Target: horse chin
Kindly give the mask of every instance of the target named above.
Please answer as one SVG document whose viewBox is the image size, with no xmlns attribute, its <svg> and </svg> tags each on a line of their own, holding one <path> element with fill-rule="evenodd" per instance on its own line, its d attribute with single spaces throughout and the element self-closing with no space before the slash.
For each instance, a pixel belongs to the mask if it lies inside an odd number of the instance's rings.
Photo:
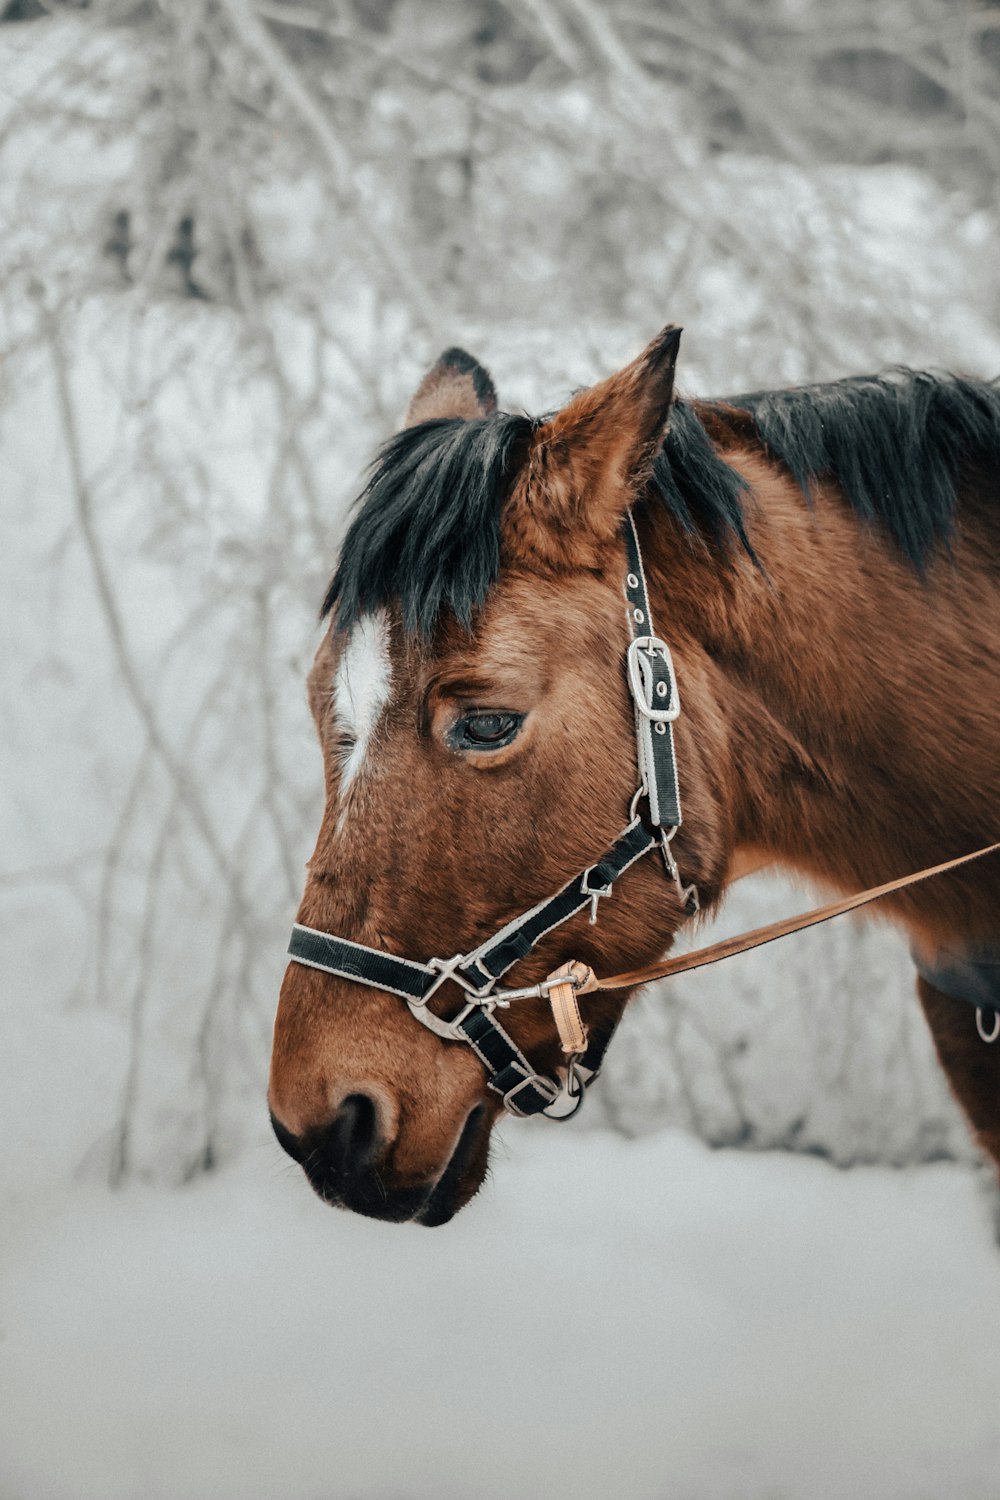
<svg viewBox="0 0 1000 1500">
<path fill-rule="evenodd" d="M 459 1210 L 467 1204 L 476 1193 L 485 1178 L 488 1165 L 491 1120 L 484 1105 L 479 1105 L 470 1112 L 448 1164 L 432 1190 L 424 1206 L 415 1216 L 415 1221 L 427 1227 L 438 1227 L 450 1221 Z"/>
</svg>

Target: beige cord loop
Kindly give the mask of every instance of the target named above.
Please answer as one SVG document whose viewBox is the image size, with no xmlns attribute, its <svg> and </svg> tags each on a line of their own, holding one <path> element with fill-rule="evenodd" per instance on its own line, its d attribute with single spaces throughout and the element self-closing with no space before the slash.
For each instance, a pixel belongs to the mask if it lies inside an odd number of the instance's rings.
<svg viewBox="0 0 1000 1500">
<path fill-rule="evenodd" d="M 577 1000 L 580 987 L 586 978 L 593 978 L 592 971 L 580 962 L 571 961 L 557 969 L 547 978 L 548 994 L 563 1053 L 569 1056 L 580 1057 L 587 1051 L 588 1032 L 582 1021 Z M 565 983 L 552 983 L 564 977 Z"/>
</svg>

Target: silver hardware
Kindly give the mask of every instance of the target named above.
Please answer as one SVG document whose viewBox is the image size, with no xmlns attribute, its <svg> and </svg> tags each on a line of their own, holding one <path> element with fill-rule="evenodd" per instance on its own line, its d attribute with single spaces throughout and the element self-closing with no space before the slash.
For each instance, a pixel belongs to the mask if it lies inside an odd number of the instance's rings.
<svg viewBox="0 0 1000 1500">
<path fill-rule="evenodd" d="M 983 1007 L 976 1007 L 976 1025 L 979 1036 L 986 1044 L 994 1044 L 1000 1037 L 1000 1011 L 993 1010 L 993 1021 L 992 1028 L 988 1033 L 985 1026 Z"/>
<path fill-rule="evenodd" d="M 657 722 L 653 724 L 654 732 L 660 735 L 664 735 L 666 732 L 666 724 L 662 722 Z"/>
<path fill-rule="evenodd" d="M 686 913 L 690 916 L 696 915 L 700 909 L 700 899 L 697 887 L 694 883 L 684 885 L 672 848 L 672 841 L 679 828 L 675 826 L 668 830 L 660 829 L 661 852 L 668 875 L 675 887 L 680 902 Z"/>
<path fill-rule="evenodd" d="M 512 1001 L 526 999 L 547 998 L 551 989 L 569 983 L 575 989 L 579 987 L 580 981 L 574 974 L 569 975 L 561 975 L 556 979 L 548 978 L 534 985 L 518 989 L 496 991 L 490 996 L 490 1000 L 495 1002 L 498 1007 L 507 1008 Z"/>
<path fill-rule="evenodd" d="M 566 1077 L 558 1094 L 550 1106 L 546 1107 L 542 1112 L 547 1119 L 560 1122 L 573 1118 L 583 1104 L 587 1082 L 579 1065 L 580 1060 L 578 1054 L 568 1058 L 566 1065 Z M 553 1107 L 565 1101 L 571 1102 L 571 1108 L 559 1113 L 553 1113 Z"/>
<path fill-rule="evenodd" d="M 459 1029 L 460 1023 L 475 1010 L 481 1008 L 491 1012 L 494 1007 L 492 1001 L 470 1000 L 456 1017 L 446 1021 L 427 1008 L 426 999 L 418 1000 L 407 996 L 406 1002 L 413 1016 L 427 1028 L 443 1039 L 455 1041 L 467 1041 L 465 1035 Z"/>
<path fill-rule="evenodd" d="M 645 717 L 655 722 L 663 723 L 675 721 L 679 716 L 681 708 L 673 661 L 668 645 L 658 637 L 646 635 L 634 638 L 628 647 L 627 660 L 627 669 L 629 685 L 637 710 Z M 659 655 L 668 668 L 670 690 L 670 701 L 666 708 L 657 708 L 653 706 L 650 692 L 643 678 L 640 652 L 645 652 L 647 656 Z"/>
<path fill-rule="evenodd" d="M 635 574 L 631 572 L 627 574 L 627 584 L 630 589 L 637 589 L 639 586 L 639 579 Z"/>
<path fill-rule="evenodd" d="M 590 905 L 589 925 L 596 925 L 598 912 L 598 905 L 600 900 L 610 895 L 613 889 L 613 883 L 609 883 L 603 887 L 595 888 L 588 883 L 588 878 L 593 867 L 589 867 L 583 874 L 580 888 L 582 893 L 590 897 Z"/>
<path fill-rule="evenodd" d="M 662 697 L 666 696 L 668 692 L 668 685 L 661 681 L 656 684 L 656 689 L 655 689 L 657 696 Z"/>
<path fill-rule="evenodd" d="M 426 1005 L 429 1000 L 448 979 L 452 980 L 473 997 L 484 1000 L 490 995 L 496 980 L 490 978 L 484 986 L 477 988 L 459 971 L 461 965 L 468 961 L 468 956 L 464 954 L 456 954 L 447 959 L 432 957 L 427 962 L 426 967 L 432 970 L 438 971 L 438 977 L 420 999 L 413 1002 L 418 1005 Z"/>
<path fill-rule="evenodd" d="M 520 1111 L 512 1101 L 518 1093 L 530 1086 L 534 1086 L 543 1096 L 548 1098 L 550 1106 L 560 1098 L 561 1089 L 550 1079 L 538 1074 L 531 1074 L 522 1079 L 502 1096 L 503 1105 L 509 1112 L 523 1117 L 523 1111 Z"/>
<path fill-rule="evenodd" d="M 634 621 L 638 624 L 641 624 L 645 622 L 645 616 L 642 610 L 636 607 L 632 612 Z"/>
</svg>

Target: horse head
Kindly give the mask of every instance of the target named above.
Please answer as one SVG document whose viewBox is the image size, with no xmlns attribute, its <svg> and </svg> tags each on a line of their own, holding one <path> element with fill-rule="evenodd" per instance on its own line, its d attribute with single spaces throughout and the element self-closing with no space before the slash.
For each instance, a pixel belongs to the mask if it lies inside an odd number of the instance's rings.
<svg viewBox="0 0 1000 1500">
<path fill-rule="evenodd" d="M 449 350 L 426 376 L 410 405 L 404 428 L 383 447 L 359 505 L 326 601 L 327 628 L 309 678 L 309 698 L 325 764 L 326 806 L 298 917 L 299 949 L 285 976 L 276 1017 L 269 1100 L 277 1136 L 325 1199 L 382 1219 L 443 1223 L 471 1198 L 486 1175 L 491 1131 L 505 1105 L 520 1114 L 534 1087 L 490 1088 L 489 1041 L 460 1046 L 454 1018 L 492 1015 L 540 1087 L 566 1080 L 565 1058 L 546 990 L 494 1010 L 490 975 L 457 973 L 449 955 L 475 955 L 528 912 L 592 873 L 630 827 L 646 830 L 645 852 L 657 841 L 638 782 L 635 709 L 625 666 L 634 614 L 622 586 L 635 577 L 622 524 L 644 496 L 669 417 L 679 331 L 668 327 L 635 361 L 543 421 L 499 412 L 490 376 L 463 351 Z M 726 817 L 712 760 L 721 738 L 708 695 L 700 709 L 701 654 L 684 671 L 685 713 L 675 726 L 686 810 L 699 833 L 695 850 L 679 834 L 663 859 L 619 856 L 612 891 L 595 876 L 570 914 L 505 955 L 503 986 L 529 990 L 569 958 L 603 971 L 640 965 L 662 954 L 685 917 L 683 889 L 668 877 L 671 855 L 713 897 L 726 864 Z M 602 1048 L 620 1017 L 628 992 L 588 995 L 579 1002 L 590 1044 Z M 663 621 L 680 664 L 686 645 Z"/>
</svg>

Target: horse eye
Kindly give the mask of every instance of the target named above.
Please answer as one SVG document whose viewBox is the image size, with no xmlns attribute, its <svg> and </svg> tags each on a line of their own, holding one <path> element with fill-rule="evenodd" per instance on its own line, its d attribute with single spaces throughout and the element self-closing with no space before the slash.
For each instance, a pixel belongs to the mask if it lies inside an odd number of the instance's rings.
<svg viewBox="0 0 1000 1500">
<path fill-rule="evenodd" d="M 449 743 L 453 749 L 493 749 L 507 745 L 516 737 L 523 721 L 523 714 L 506 711 L 473 713 L 462 717 L 455 725 L 449 736 Z"/>
</svg>

